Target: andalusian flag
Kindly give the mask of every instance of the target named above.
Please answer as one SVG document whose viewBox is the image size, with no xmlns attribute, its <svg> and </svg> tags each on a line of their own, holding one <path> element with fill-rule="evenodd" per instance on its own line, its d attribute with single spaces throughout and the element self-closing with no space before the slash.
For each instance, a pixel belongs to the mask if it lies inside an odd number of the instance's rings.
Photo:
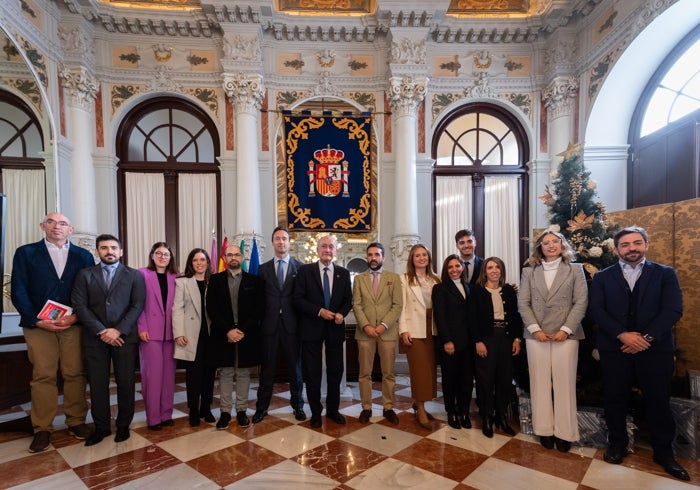
<svg viewBox="0 0 700 490">
<path fill-rule="evenodd" d="M 244 272 L 248 272 L 248 267 L 247 262 L 248 262 L 245 258 L 245 241 L 242 239 L 240 243 L 240 249 L 241 253 L 243 256 L 242 267 L 241 267 Z"/>
</svg>

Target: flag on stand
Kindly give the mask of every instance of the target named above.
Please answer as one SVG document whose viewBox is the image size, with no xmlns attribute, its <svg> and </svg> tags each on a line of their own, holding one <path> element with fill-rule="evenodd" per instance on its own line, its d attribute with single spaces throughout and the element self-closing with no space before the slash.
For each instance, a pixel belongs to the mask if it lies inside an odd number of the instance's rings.
<svg viewBox="0 0 700 490">
<path fill-rule="evenodd" d="M 245 258 L 245 242 L 243 238 L 240 243 L 240 249 L 241 253 L 243 256 L 242 267 L 241 267 L 244 272 L 248 272 L 247 261 Z"/>
<path fill-rule="evenodd" d="M 218 264 L 217 259 L 217 243 L 216 236 L 213 232 L 212 237 L 210 264 L 212 272 L 212 273 L 216 273 Z"/>
<path fill-rule="evenodd" d="M 252 251 L 251 252 L 249 268 L 248 272 L 251 274 L 257 275 L 260 264 L 259 254 L 257 245 L 255 237 L 253 237 Z"/>
<path fill-rule="evenodd" d="M 228 246 L 228 238 L 225 236 L 223 240 L 222 245 L 220 256 L 219 256 L 217 272 L 222 272 L 227 269 L 226 268 L 225 257 L 226 250 Z"/>
</svg>

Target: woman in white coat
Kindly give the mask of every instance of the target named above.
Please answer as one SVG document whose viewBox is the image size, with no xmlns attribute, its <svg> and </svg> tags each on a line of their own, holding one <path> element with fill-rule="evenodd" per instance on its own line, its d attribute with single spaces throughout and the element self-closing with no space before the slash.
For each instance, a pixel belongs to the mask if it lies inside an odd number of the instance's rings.
<svg viewBox="0 0 700 490">
<path fill-rule="evenodd" d="M 572 442 L 579 439 L 576 397 L 576 379 L 579 341 L 585 337 L 581 324 L 587 308 L 588 292 L 582 265 L 573 263 L 574 251 L 560 232 L 546 231 L 537 238 L 533 253 L 529 260 L 529 266 L 523 269 L 518 298 L 518 309 L 525 327 L 524 334 L 529 368 L 533 431 L 538 436 L 543 447 L 550 449 L 556 446 L 560 452 L 568 452 Z"/>
<path fill-rule="evenodd" d="M 209 330 L 205 311 L 205 294 L 208 281 L 211 274 L 211 261 L 206 251 L 200 248 L 195 248 L 188 255 L 184 276 L 176 279 L 175 295 L 173 307 L 173 333 L 175 340 L 175 358 L 185 361 L 187 402 L 189 411 L 189 425 L 198 427 L 201 418 L 210 423 L 216 421 L 210 409 L 213 398 L 215 368 L 206 363 L 206 349 L 209 337 Z"/>
<path fill-rule="evenodd" d="M 413 405 L 418 423 L 426 429 L 432 429 L 430 422 L 432 417 L 426 410 L 424 404 L 437 396 L 437 372 L 433 337 L 437 334 L 432 319 L 432 287 L 441 281 L 433 270 L 430 252 L 423 244 L 416 244 L 410 249 L 405 272 L 401 276 L 403 299 L 403 308 L 399 320 L 399 331 L 402 343 L 401 351 L 406 353 L 410 372 L 411 394 L 415 401 Z"/>
</svg>

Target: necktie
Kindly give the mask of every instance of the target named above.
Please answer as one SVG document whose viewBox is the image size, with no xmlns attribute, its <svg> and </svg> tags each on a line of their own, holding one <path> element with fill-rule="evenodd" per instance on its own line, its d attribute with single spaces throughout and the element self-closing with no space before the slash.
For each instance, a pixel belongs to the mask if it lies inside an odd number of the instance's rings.
<svg viewBox="0 0 700 490">
<path fill-rule="evenodd" d="M 284 271 L 284 261 L 280 260 L 278 261 L 277 276 L 278 284 L 281 290 L 283 287 L 285 278 Z"/>
<path fill-rule="evenodd" d="M 330 284 L 328 274 L 328 267 L 324 267 L 323 272 L 324 270 L 323 277 L 323 283 L 324 305 L 325 309 L 329 309 L 330 305 L 330 296 L 331 298 L 330 289 Z"/>
<path fill-rule="evenodd" d="M 467 284 L 468 283 L 470 282 L 469 271 L 469 263 L 468 261 L 464 263 L 465 272 L 464 273 Z"/>
<path fill-rule="evenodd" d="M 110 288 L 113 274 L 113 268 L 108 266 L 103 266 L 103 276 L 107 289 L 109 289 Z"/>
<path fill-rule="evenodd" d="M 376 298 L 378 294 L 379 284 L 379 272 L 375 271 L 371 271 L 372 279 L 372 284 L 373 294 Z"/>
</svg>

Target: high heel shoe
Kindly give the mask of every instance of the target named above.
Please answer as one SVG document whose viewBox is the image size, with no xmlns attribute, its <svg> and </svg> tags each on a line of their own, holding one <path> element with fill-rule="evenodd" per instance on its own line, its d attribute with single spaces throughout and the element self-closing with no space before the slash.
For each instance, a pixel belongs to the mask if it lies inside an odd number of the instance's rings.
<svg viewBox="0 0 700 490">
<path fill-rule="evenodd" d="M 422 427 L 428 430 L 432 430 L 432 426 L 429 421 L 424 422 L 420 420 L 419 414 L 417 410 L 415 413 L 416 422 Z"/>
<path fill-rule="evenodd" d="M 482 420 L 482 432 L 486 437 L 491 438 L 492 438 L 494 433 L 493 430 L 493 418 L 491 417 L 484 417 Z"/>
<path fill-rule="evenodd" d="M 434 416 L 425 410 L 426 415 L 429 421 L 430 421 L 434 420 Z M 414 402 L 412 406 L 413 410 L 417 413 L 418 411 L 418 407 L 416 403 Z"/>
<path fill-rule="evenodd" d="M 461 425 L 457 415 L 454 413 L 448 413 L 448 425 L 453 428 L 456 429 L 460 429 Z"/>
<path fill-rule="evenodd" d="M 496 427 L 503 431 L 505 433 L 511 436 L 515 436 L 515 430 L 509 425 L 507 420 L 505 416 L 500 416 L 496 418 Z"/>
</svg>

